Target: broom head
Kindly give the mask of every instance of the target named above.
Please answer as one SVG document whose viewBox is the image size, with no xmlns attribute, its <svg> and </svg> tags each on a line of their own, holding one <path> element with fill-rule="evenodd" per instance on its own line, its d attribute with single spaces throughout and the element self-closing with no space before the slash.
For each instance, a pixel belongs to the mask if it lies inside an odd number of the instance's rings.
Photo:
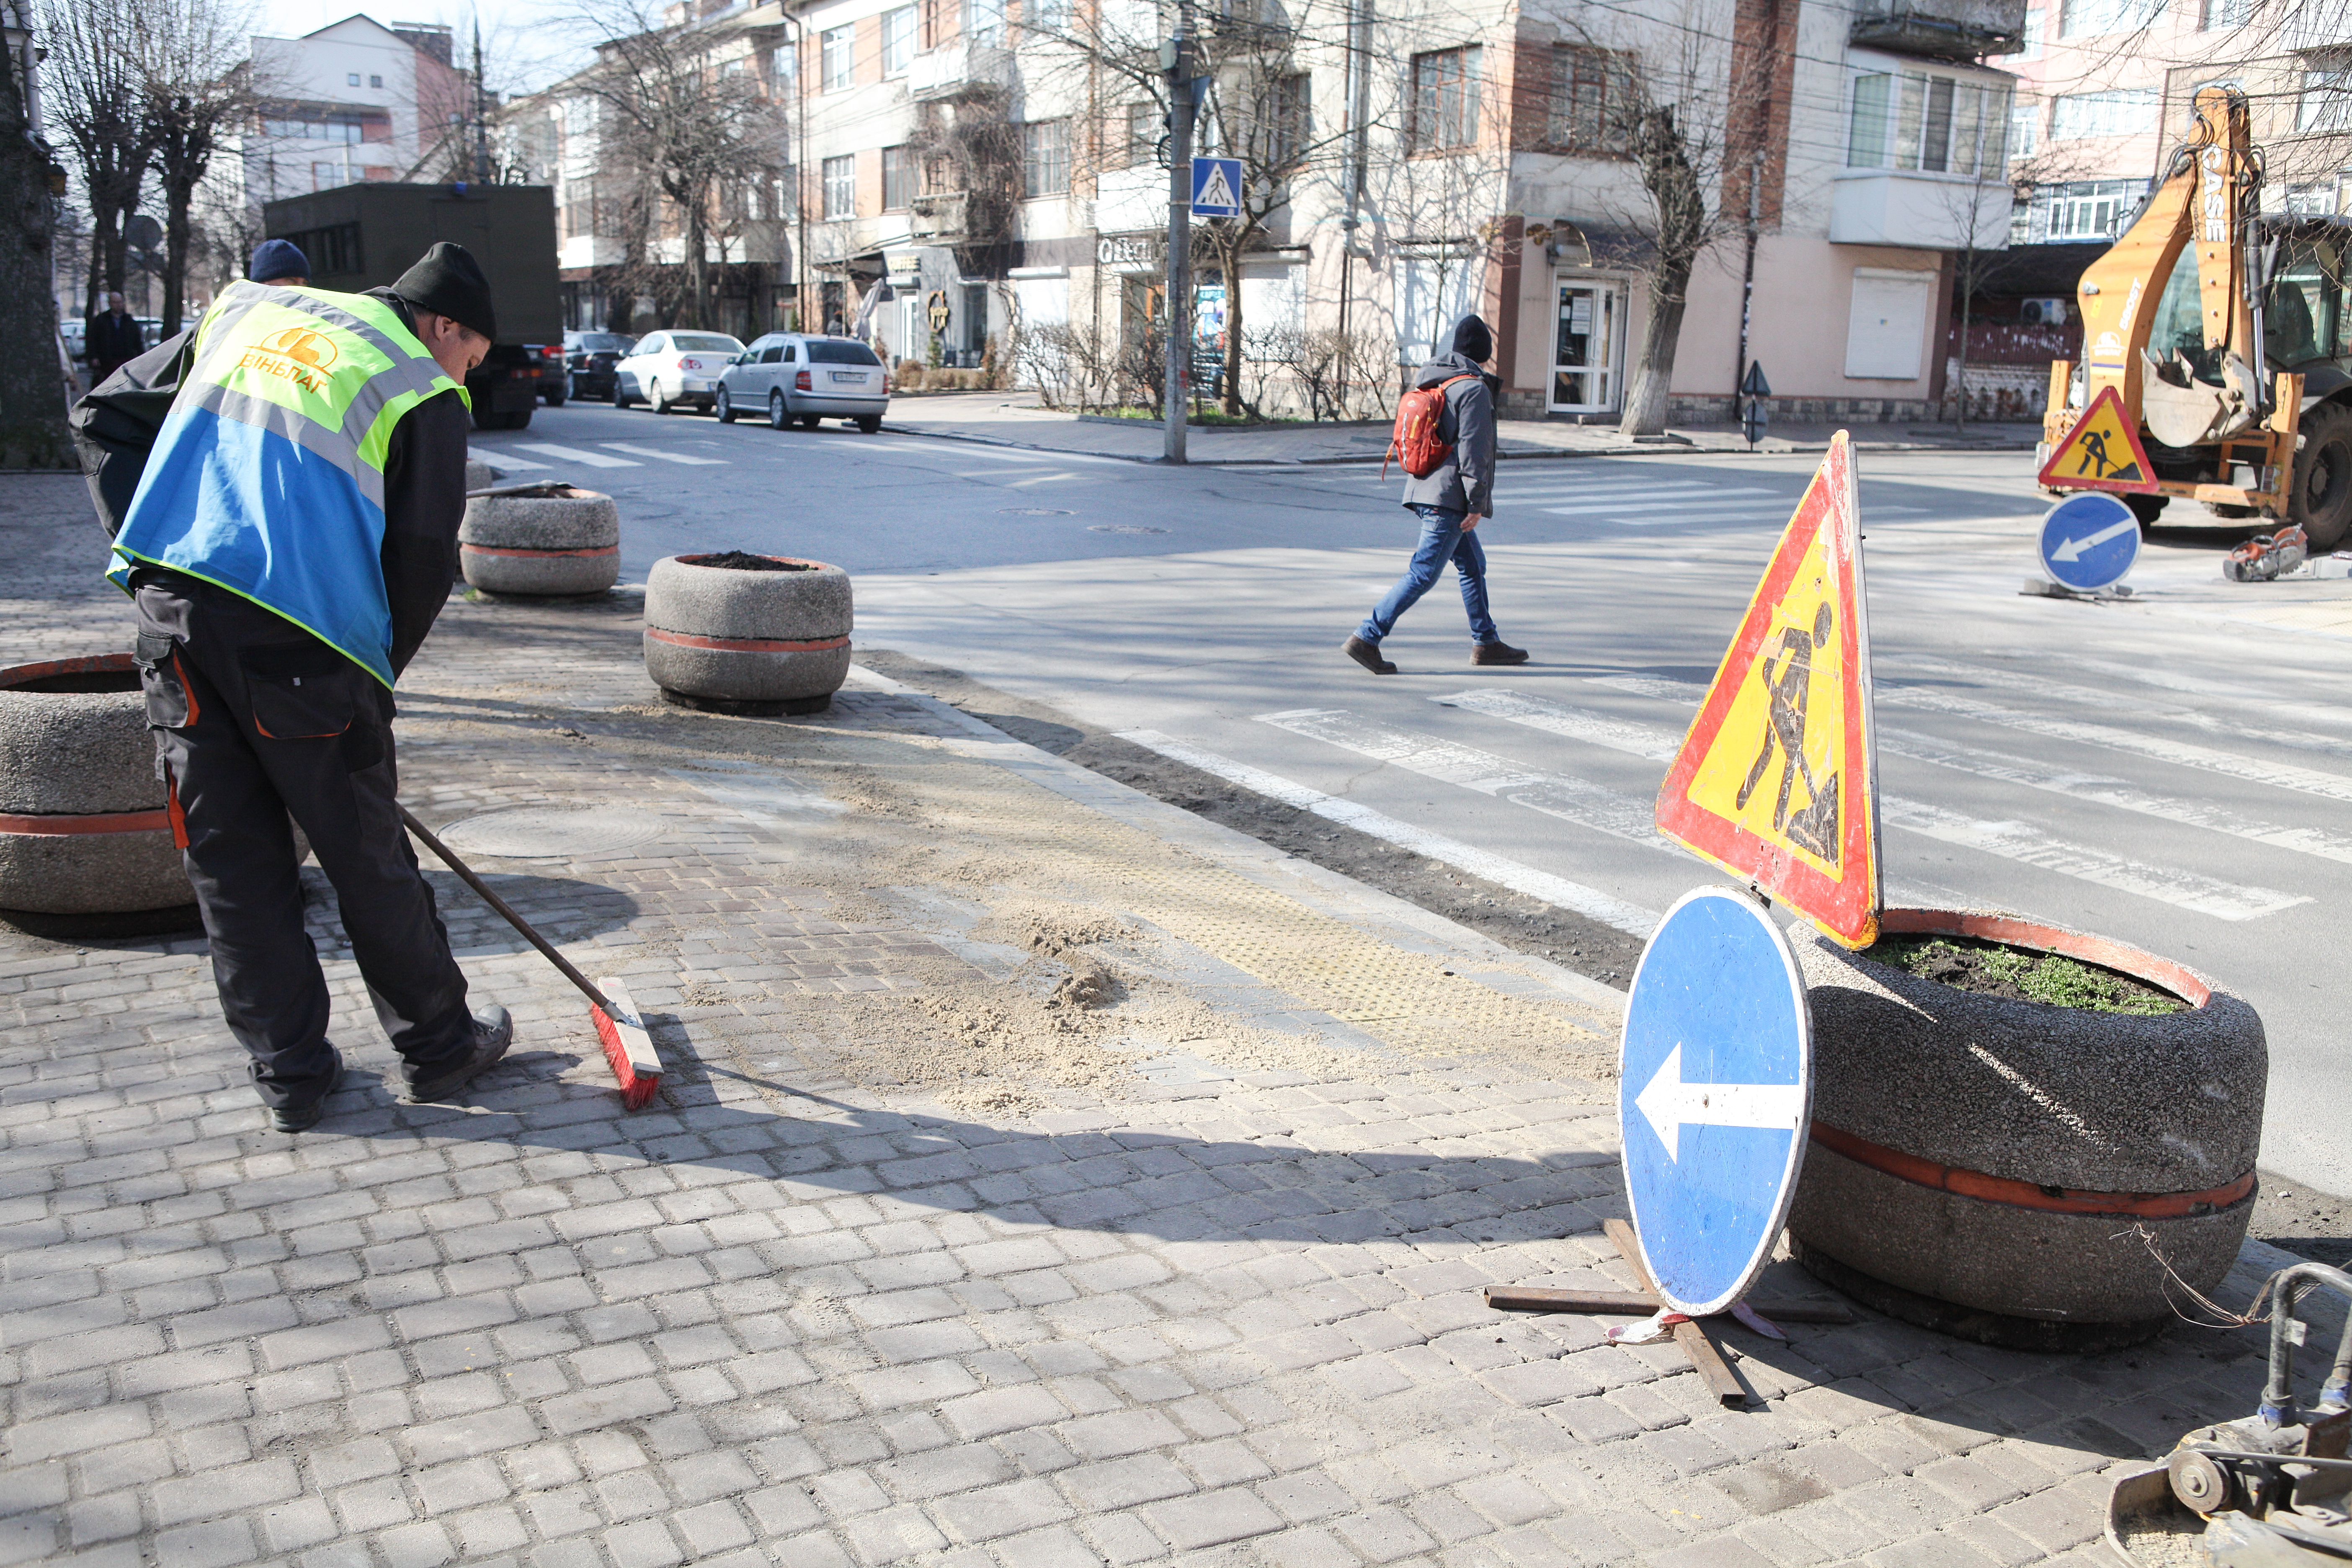
<svg viewBox="0 0 2352 1568">
<path fill-rule="evenodd" d="M 661 1060 L 623 981 L 604 976 L 595 983 L 612 1005 L 612 1013 L 592 1006 L 592 1019 L 619 1085 L 625 1109 L 640 1109 L 655 1097 L 663 1069 Z"/>
</svg>

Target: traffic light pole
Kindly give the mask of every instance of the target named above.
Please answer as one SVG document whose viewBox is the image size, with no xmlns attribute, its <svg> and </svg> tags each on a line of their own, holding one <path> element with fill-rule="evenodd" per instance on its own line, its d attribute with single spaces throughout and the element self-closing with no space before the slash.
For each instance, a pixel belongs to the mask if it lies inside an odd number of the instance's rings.
<svg viewBox="0 0 2352 1568">
<path fill-rule="evenodd" d="M 1175 464 L 1186 463 L 1191 333 L 1189 246 L 1195 105 L 1192 79 L 1192 40 L 1182 23 L 1162 53 L 1169 86 L 1171 139 L 1165 317 L 1164 461 Z"/>
</svg>

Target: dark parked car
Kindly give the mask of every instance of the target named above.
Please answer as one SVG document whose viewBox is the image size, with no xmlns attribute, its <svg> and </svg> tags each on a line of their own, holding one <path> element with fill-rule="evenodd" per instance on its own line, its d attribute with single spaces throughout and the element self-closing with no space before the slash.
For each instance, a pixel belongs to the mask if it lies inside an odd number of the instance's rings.
<svg viewBox="0 0 2352 1568">
<path fill-rule="evenodd" d="M 625 334 L 597 331 L 568 331 L 564 334 L 563 357 L 570 396 L 614 398 L 615 383 L 614 365 L 629 353 L 636 340 Z"/>
<path fill-rule="evenodd" d="M 568 355 L 562 344 L 526 344 L 525 353 L 537 368 L 538 392 L 549 407 L 561 407 L 570 396 Z"/>
</svg>

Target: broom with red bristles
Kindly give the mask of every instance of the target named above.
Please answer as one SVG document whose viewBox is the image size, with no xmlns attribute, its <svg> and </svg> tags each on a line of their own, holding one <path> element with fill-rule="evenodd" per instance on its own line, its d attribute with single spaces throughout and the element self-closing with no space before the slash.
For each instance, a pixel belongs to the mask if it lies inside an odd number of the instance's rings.
<svg viewBox="0 0 2352 1568">
<path fill-rule="evenodd" d="M 620 1086 L 625 1108 L 640 1109 L 655 1097 L 662 1072 L 662 1062 L 622 982 L 610 976 L 593 984 L 403 805 L 399 809 L 408 829 L 563 973 L 592 1004 L 592 1021 Z"/>
</svg>

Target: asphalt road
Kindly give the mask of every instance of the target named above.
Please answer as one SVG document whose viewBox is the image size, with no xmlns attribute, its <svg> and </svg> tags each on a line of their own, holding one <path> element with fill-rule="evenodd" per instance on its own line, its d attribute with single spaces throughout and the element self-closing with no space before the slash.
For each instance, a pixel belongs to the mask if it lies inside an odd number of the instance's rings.
<svg viewBox="0 0 2352 1568">
<path fill-rule="evenodd" d="M 1444 835 L 1590 891 L 1595 908 L 1657 911 L 1714 873 L 1648 831 L 1654 790 L 1816 457 L 1539 459 L 1507 464 L 1485 539 L 1500 630 L 1535 654 L 1522 669 L 1477 669 L 1450 578 L 1409 615 L 1386 647 L 1403 672 L 1376 679 L 1343 658 L 1338 646 L 1402 565 L 1414 524 L 1370 467 L 1181 469 L 831 427 L 814 434 L 578 404 L 540 413 L 529 432 L 477 437 L 477 452 L 521 479 L 568 478 L 615 494 L 623 504 L 625 581 L 668 552 L 739 547 L 834 561 L 856 576 L 859 641 L 930 659 L 1109 729 L 1139 731 Z M 2343 1047 L 2340 922 L 2352 889 L 2352 714 L 2342 704 L 2352 639 L 2236 620 L 2216 566 L 2230 534 L 2160 530 L 2131 578 L 2144 602 L 2109 606 L 2020 596 L 2042 501 L 2024 454 L 1898 453 L 1859 458 L 1889 902 L 2011 910 L 2110 936 L 2185 961 L 2253 1001 L 2267 1022 L 2273 1059 L 2263 1164 L 2325 1192 L 2352 1196 L 2352 1055 Z"/>
</svg>

